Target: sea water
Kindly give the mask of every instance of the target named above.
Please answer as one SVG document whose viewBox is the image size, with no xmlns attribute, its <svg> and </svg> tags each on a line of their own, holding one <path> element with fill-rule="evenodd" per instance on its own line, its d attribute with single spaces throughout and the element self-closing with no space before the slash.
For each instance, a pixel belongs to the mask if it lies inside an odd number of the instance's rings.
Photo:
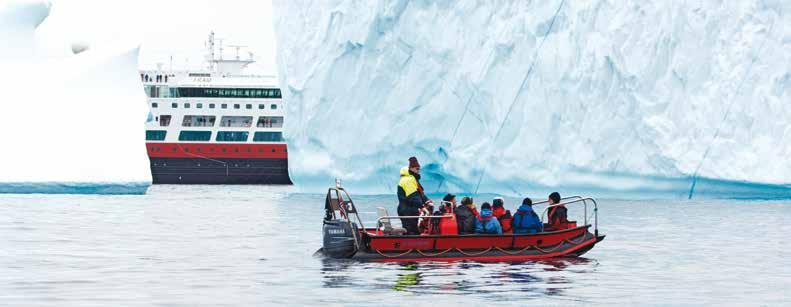
<svg viewBox="0 0 791 307">
<path fill-rule="evenodd" d="M 324 194 L 290 194 L 288 188 L 215 186 L 154 186 L 144 195 L 0 195 L 0 305 L 98 306 L 201 305 L 431 305 L 470 304 L 633 305 L 783 305 L 791 302 L 791 254 L 787 253 L 791 235 L 791 201 L 699 200 L 599 200 L 598 227 L 608 237 L 583 257 L 514 263 L 438 262 L 397 264 L 364 263 L 326 259 L 313 255 L 320 246 Z M 373 223 L 380 205 L 395 214 L 395 195 L 354 197 L 364 220 Z M 568 210 L 578 220 L 583 220 L 581 205 Z M 514 211 L 517 199 L 506 198 L 507 207 Z"/>
</svg>

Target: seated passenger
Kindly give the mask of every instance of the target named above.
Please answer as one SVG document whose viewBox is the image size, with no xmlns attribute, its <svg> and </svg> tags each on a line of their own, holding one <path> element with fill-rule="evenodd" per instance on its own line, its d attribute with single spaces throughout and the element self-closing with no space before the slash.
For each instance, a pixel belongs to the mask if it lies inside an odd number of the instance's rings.
<svg viewBox="0 0 791 307">
<path fill-rule="evenodd" d="M 552 192 L 548 198 L 549 205 L 548 214 L 548 223 L 552 225 L 556 225 L 563 224 L 568 222 L 567 217 L 567 208 L 562 205 L 551 207 L 555 205 L 559 204 L 561 200 L 561 195 L 557 192 Z"/>
<path fill-rule="evenodd" d="M 496 197 L 493 201 L 492 206 L 493 216 L 499 219 L 500 219 L 503 214 L 505 214 L 504 203 L 504 199 L 500 197 Z"/>
<path fill-rule="evenodd" d="M 476 233 L 489 234 L 502 234 L 502 229 L 498 219 L 494 217 L 489 203 L 484 202 L 481 207 L 480 218 L 476 219 L 475 230 Z"/>
<path fill-rule="evenodd" d="M 475 222 L 477 219 L 473 211 L 474 208 L 473 199 L 469 197 L 464 197 L 461 202 L 461 206 L 457 207 L 454 213 L 455 213 L 458 226 L 458 234 L 471 234 L 475 232 Z"/>
<path fill-rule="evenodd" d="M 532 207 L 532 200 L 529 198 L 525 198 L 513 218 L 512 223 L 513 234 L 531 234 L 538 233 L 543 231 L 543 224 L 538 216 L 534 211 Z"/>
<path fill-rule="evenodd" d="M 438 224 L 439 234 L 448 235 L 458 235 L 458 224 L 454 213 L 456 206 L 456 196 L 450 193 L 448 193 L 443 199 L 443 203 L 436 215 L 447 216 L 442 218 L 438 218 Z"/>
<path fill-rule="evenodd" d="M 505 210 L 505 213 L 499 217 L 498 217 L 503 233 L 512 233 L 512 225 L 513 217 L 510 211 L 511 210 Z"/>
<path fill-rule="evenodd" d="M 509 233 L 511 230 L 511 226 L 512 216 L 509 210 L 504 210 L 504 199 L 501 197 L 496 197 L 493 201 L 492 206 L 493 216 L 497 218 L 500 223 L 503 233 Z"/>
</svg>

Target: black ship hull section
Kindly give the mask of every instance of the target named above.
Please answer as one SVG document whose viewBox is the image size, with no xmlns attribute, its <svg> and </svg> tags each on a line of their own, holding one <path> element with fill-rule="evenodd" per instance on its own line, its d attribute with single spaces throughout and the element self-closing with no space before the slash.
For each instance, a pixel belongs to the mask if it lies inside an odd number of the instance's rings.
<svg viewBox="0 0 791 307">
<path fill-rule="evenodd" d="M 209 159 L 203 158 L 150 158 L 150 162 L 153 184 L 257 184 L 288 185 L 292 184 L 288 174 L 288 160 L 284 159 L 214 158 Z"/>
</svg>

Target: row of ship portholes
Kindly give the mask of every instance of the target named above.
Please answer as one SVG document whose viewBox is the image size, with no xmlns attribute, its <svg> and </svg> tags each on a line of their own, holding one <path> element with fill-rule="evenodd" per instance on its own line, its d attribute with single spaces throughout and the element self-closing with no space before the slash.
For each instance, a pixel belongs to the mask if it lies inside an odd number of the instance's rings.
<svg viewBox="0 0 791 307">
<path fill-rule="evenodd" d="M 220 163 L 209 163 L 211 162 L 202 163 L 198 162 L 200 163 L 195 163 L 195 166 L 200 167 L 223 167 L 244 168 L 252 168 L 251 164 L 249 164 L 227 163 L 227 165 Z M 152 165 L 156 167 L 167 167 L 168 165 L 169 164 L 163 162 L 163 163 L 152 162 Z M 182 165 L 177 165 L 180 166 L 184 166 Z"/>
<path fill-rule="evenodd" d="M 233 151 L 235 153 L 243 152 L 252 153 L 253 151 L 250 147 L 245 150 L 240 151 L 240 148 L 234 148 Z M 151 147 L 150 150 L 152 152 L 161 152 L 163 148 L 157 147 Z M 205 152 L 200 148 L 194 149 L 194 152 L 199 153 Z M 178 152 L 178 147 L 171 147 L 171 152 Z M 190 148 L 183 148 L 183 151 L 187 153 L 191 152 Z M 256 150 L 259 153 L 265 153 L 264 149 L 260 148 Z M 214 148 L 209 148 L 208 152 L 212 153 L 216 152 Z M 222 148 L 220 152 L 226 153 L 229 151 L 225 148 Z M 275 148 L 271 149 L 272 154 L 278 151 Z M 287 149 L 283 149 L 283 153 L 287 153 Z"/>
<path fill-rule="evenodd" d="M 190 103 L 182 103 L 182 108 L 188 109 L 194 106 Z M 255 104 L 244 104 L 244 109 L 252 110 Z M 208 109 L 215 109 L 218 105 L 214 103 L 208 103 Z M 204 108 L 204 103 L 195 103 L 195 108 L 200 109 Z M 225 103 L 220 104 L 220 109 L 229 109 L 229 104 Z M 231 104 L 234 109 L 242 109 L 242 104 Z M 257 104 L 258 109 L 262 110 L 266 109 L 266 104 Z M 152 108 L 159 108 L 159 102 L 152 102 L 151 105 Z M 270 110 L 277 110 L 278 106 L 277 104 L 270 104 Z M 176 109 L 179 107 L 179 103 L 171 103 L 171 108 Z"/>
</svg>

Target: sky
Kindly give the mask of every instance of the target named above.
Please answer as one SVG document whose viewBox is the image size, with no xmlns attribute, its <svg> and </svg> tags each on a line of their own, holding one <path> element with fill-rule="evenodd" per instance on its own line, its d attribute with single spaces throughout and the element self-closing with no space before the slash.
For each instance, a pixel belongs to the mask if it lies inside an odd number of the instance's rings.
<svg viewBox="0 0 791 307">
<path fill-rule="evenodd" d="M 250 67 L 253 73 L 275 74 L 277 70 L 275 64 L 275 42 L 272 23 L 272 11 L 271 0 L 224 0 L 220 1 L 190 0 L 124 0 L 120 1 L 80 0 L 53 0 L 50 15 L 38 29 L 36 35 L 38 40 L 55 54 L 60 52 L 68 53 L 72 43 L 79 42 L 94 46 L 108 45 L 119 46 L 129 46 L 140 45 L 139 67 L 144 68 L 155 68 L 157 63 L 162 63 L 167 69 L 172 55 L 174 69 L 202 67 L 205 54 L 204 44 L 210 31 L 215 31 L 217 38 L 224 39 L 223 45 L 244 45 L 255 54 L 256 64 Z M 236 55 L 234 48 L 225 48 L 224 56 L 229 57 Z"/>
</svg>

